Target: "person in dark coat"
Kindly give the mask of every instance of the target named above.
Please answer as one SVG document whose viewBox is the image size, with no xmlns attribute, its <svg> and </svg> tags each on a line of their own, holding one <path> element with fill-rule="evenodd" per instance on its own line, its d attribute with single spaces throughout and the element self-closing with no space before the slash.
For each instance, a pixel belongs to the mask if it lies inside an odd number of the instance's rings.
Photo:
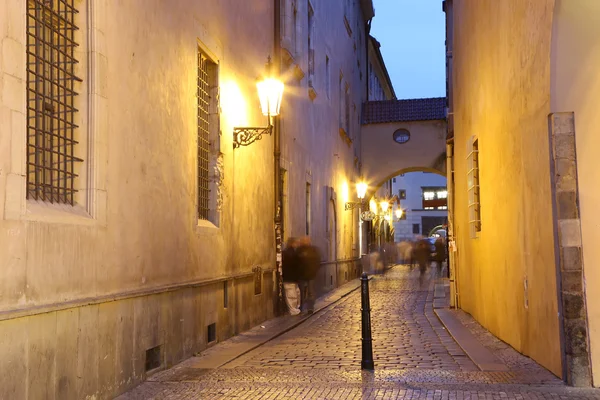
<svg viewBox="0 0 600 400">
<path fill-rule="evenodd" d="M 314 312 L 314 307 L 316 298 L 314 285 L 315 279 L 321 263 L 321 254 L 317 247 L 311 244 L 310 238 L 307 236 L 300 239 L 300 244 L 296 250 L 298 255 L 300 267 L 300 277 L 299 275 L 301 298 L 301 309 L 307 311 L 309 314 Z"/>
<path fill-rule="evenodd" d="M 446 259 L 446 247 L 444 239 L 442 237 L 438 237 L 435 242 L 434 244 L 435 248 L 435 255 L 434 260 L 439 267 L 439 271 L 441 272 L 443 267 L 443 263 Z"/>
<path fill-rule="evenodd" d="M 421 239 L 416 242 L 414 249 L 414 257 L 419 266 L 420 274 L 420 281 L 421 285 L 422 285 L 429 262 L 431 254 L 430 243 L 425 239 Z"/>
<path fill-rule="evenodd" d="M 300 278 L 301 266 L 297 250 L 300 245 L 300 241 L 296 238 L 289 238 L 285 248 L 282 252 L 282 274 L 286 304 L 291 315 L 296 315 L 300 313 L 300 292 L 298 283 Z"/>
</svg>

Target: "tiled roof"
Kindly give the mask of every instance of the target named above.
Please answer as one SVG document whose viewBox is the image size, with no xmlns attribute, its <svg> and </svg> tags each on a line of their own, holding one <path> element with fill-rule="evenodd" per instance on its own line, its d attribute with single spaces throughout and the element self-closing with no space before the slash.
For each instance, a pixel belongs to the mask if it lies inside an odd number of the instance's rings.
<svg viewBox="0 0 600 400">
<path fill-rule="evenodd" d="M 416 121 L 435 120 L 442 120 L 446 118 L 445 112 L 446 106 L 446 98 L 442 97 L 436 98 L 426 98 L 418 99 L 396 100 L 372 101 L 366 102 L 363 106 L 363 124 Z"/>
</svg>

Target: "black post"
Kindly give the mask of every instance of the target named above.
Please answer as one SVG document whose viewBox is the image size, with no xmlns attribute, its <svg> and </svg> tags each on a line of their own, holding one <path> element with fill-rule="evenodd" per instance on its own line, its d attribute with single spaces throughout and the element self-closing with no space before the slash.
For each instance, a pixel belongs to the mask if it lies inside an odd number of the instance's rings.
<svg viewBox="0 0 600 400">
<path fill-rule="evenodd" d="M 366 272 L 363 272 L 361 278 L 361 301 L 362 323 L 362 354 L 361 369 L 374 370 L 374 365 L 372 347 L 371 322 L 370 315 L 370 306 L 368 282 L 368 276 Z"/>
</svg>

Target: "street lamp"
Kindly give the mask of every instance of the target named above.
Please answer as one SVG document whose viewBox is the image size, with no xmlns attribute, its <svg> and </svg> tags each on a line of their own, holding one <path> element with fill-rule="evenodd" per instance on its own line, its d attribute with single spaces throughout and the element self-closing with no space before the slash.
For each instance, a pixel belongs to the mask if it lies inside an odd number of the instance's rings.
<svg viewBox="0 0 600 400">
<path fill-rule="evenodd" d="M 386 213 L 390 204 L 389 205 L 389 200 L 383 200 L 380 202 L 380 206 L 383 213 Z"/>
<path fill-rule="evenodd" d="M 359 200 L 358 202 L 346 202 L 345 205 L 345 209 L 346 211 L 355 209 L 356 208 L 362 208 L 364 204 L 364 198 L 366 194 L 368 187 L 367 183 L 363 181 L 359 181 L 356 185 L 357 196 Z"/>
<path fill-rule="evenodd" d="M 395 211 L 396 217 L 399 221 L 401 219 L 403 214 L 403 210 L 401 208 L 397 208 Z"/>
<path fill-rule="evenodd" d="M 283 92 L 284 88 L 284 84 L 271 76 L 271 58 L 268 56 L 267 69 L 267 77 L 263 80 L 257 83 L 257 89 L 263 115 L 267 117 L 268 127 L 235 127 L 233 131 L 234 136 L 233 145 L 234 149 L 243 146 L 247 146 L 260 139 L 266 134 L 271 135 L 273 131 L 273 127 L 271 123 L 271 117 L 279 115 Z"/>
</svg>

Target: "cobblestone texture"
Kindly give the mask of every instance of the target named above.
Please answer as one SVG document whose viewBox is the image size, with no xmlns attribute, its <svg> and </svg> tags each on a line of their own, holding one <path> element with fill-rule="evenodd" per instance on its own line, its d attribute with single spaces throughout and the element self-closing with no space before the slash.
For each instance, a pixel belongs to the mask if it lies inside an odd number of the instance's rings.
<svg viewBox="0 0 600 400">
<path fill-rule="evenodd" d="M 119 400 L 147 399 L 447 399 L 600 399 L 600 394 L 596 390 L 569 388 L 547 371 L 494 337 L 467 315 L 455 310 L 455 315 L 474 333 L 476 337 L 511 369 L 507 372 L 484 372 L 479 370 L 454 341 L 433 313 L 433 282 L 427 282 L 419 288 L 418 276 L 404 267 L 398 266 L 382 277 L 377 277 L 370 283 L 374 348 L 375 372 L 360 371 L 360 293 L 356 292 L 309 319 L 305 323 L 218 369 L 203 369 L 186 362 L 154 376 L 149 381 L 120 397 Z"/>
</svg>

